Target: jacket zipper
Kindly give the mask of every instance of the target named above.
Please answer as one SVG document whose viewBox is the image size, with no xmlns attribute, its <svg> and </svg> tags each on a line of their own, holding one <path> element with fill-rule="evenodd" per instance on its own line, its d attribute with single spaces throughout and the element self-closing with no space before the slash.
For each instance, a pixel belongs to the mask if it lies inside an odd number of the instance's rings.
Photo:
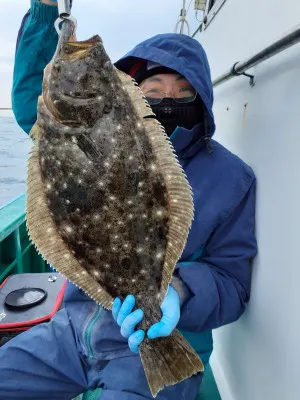
<svg viewBox="0 0 300 400">
<path fill-rule="evenodd" d="M 93 317 L 89 323 L 86 329 L 85 334 L 85 342 L 87 349 L 88 357 L 93 358 L 94 356 L 94 355 L 91 344 L 91 337 L 93 328 L 99 317 L 101 316 L 102 312 L 102 308 L 99 304 L 98 307 Z"/>
</svg>

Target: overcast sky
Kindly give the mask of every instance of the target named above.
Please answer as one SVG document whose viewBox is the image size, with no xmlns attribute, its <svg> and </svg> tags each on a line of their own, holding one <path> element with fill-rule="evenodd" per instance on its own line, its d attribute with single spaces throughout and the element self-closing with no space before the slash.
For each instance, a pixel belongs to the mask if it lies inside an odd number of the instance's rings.
<svg viewBox="0 0 300 400">
<path fill-rule="evenodd" d="M 83 40 L 97 33 L 102 37 L 107 51 L 112 60 L 115 61 L 123 55 L 139 42 L 158 33 L 173 32 L 182 6 L 182 0 L 83 0 L 74 0 L 73 15 L 78 19 L 78 39 Z M 0 0 L 0 107 L 11 107 L 10 97 L 16 36 L 23 16 L 30 7 L 30 0 Z M 198 25 L 194 10 L 194 0 L 186 0 L 186 6 L 191 3 L 188 17 L 192 33 Z"/>
</svg>

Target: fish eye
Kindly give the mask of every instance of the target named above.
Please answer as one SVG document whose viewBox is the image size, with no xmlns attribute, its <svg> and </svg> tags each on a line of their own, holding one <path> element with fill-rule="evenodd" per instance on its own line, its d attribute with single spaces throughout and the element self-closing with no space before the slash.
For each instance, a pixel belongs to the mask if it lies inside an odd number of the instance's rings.
<svg viewBox="0 0 300 400">
<path fill-rule="evenodd" d="M 67 54 L 71 54 L 72 53 L 72 49 L 71 46 L 67 45 L 69 44 L 64 44 L 63 48 L 63 52 Z"/>
<path fill-rule="evenodd" d="M 61 69 L 61 65 L 57 62 L 56 61 L 53 65 L 53 66 L 57 72 L 58 71 Z"/>
</svg>

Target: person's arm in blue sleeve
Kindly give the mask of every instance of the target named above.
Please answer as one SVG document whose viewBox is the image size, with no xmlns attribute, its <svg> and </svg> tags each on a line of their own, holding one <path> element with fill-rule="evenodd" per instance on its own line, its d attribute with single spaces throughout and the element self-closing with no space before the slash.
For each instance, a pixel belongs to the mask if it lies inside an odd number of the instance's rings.
<svg viewBox="0 0 300 400">
<path fill-rule="evenodd" d="M 54 27 L 54 23 L 58 15 L 58 11 L 56 6 L 47 5 L 42 3 L 38 0 L 32 0 L 30 12 L 24 18 L 18 36 L 13 78 L 12 99 L 13 112 L 18 123 L 25 132 L 29 133 L 37 118 L 37 101 L 42 89 L 43 72 L 45 67 L 51 59 L 55 51 L 57 43 L 58 36 Z"/>
<path fill-rule="evenodd" d="M 192 295 L 184 304 L 181 310 L 181 315 L 178 327 L 184 330 L 198 332 L 216 328 L 234 321 L 238 319 L 245 309 L 245 303 L 249 300 L 251 279 L 251 261 L 256 254 L 257 250 L 255 235 L 255 180 L 245 197 L 232 213 L 214 232 L 206 246 L 204 255 L 199 262 L 183 263 L 178 263 L 176 273 L 189 289 Z"/>
<path fill-rule="evenodd" d="M 85 373 L 76 344 L 76 339 L 66 311 L 67 310 L 63 309 L 55 315 L 49 323 L 44 323 L 37 326 L 9 341 L 4 346 L 0 347 L 0 399 L 11 400 L 9 399 L 48 400 L 56 400 L 70 399 L 87 390 L 87 381 Z"/>
</svg>

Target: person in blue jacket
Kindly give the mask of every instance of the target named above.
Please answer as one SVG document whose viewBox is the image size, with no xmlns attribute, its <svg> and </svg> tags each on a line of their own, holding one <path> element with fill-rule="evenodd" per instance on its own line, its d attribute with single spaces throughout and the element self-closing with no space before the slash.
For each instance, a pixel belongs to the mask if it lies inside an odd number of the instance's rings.
<svg viewBox="0 0 300 400">
<path fill-rule="evenodd" d="M 152 326 L 146 334 L 151 338 L 169 335 L 175 327 L 179 329 L 207 364 L 213 348 L 212 330 L 236 320 L 240 317 L 250 296 L 251 262 L 257 251 L 254 229 L 255 217 L 255 177 L 250 167 L 212 138 L 215 131 L 213 111 L 213 92 L 208 61 L 202 46 L 195 40 L 185 35 L 171 34 L 159 34 L 139 44 L 116 63 L 117 67 L 135 78 L 146 95 L 158 119 L 165 128 L 188 178 L 194 194 L 195 216 L 185 249 L 176 267 L 168 293 L 162 305 L 162 320 Z M 112 312 L 105 310 L 76 287 L 69 282 L 64 299 L 64 308 L 57 313 L 49 323 L 41 324 L 18 336 L 0 348 L 0 399 L 69 399 L 87 390 L 102 388 L 101 400 L 139 400 L 152 398 L 137 351 L 145 333 L 134 329 L 143 316 L 143 310 L 132 311 L 135 298 L 129 294 L 122 305 L 120 299 L 115 299 Z M 58 39 L 54 26 L 58 7 L 48 5 L 50 0 L 33 0 L 29 13 L 25 16 L 19 33 L 16 53 L 12 99 L 14 114 L 20 126 L 28 133 L 36 120 L 37 97 L 41 92 L 43 69 L 53 56 Z M 176 385 L 165 388 L 157 396 L 157 400 L 193 400 L 197 395 L 203 374 L 198 374 Z"/>
</svg>

